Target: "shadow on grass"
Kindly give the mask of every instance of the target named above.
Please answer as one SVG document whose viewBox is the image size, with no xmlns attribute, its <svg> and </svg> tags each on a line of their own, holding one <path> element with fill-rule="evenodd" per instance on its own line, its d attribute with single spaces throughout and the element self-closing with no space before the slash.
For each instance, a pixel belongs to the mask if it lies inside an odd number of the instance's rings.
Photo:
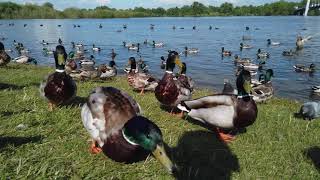
<svg viewBox="0 0 320 180">
<path fill-rule="evenodd" d="M 304 151 L 305 156 L 312 161 L 314 166 L 316 167 L 319 172 L 320 170 L 320 148 L 316 146 L 314 147 L 309 148 Z"/>
<path fill-rule="evenodd" d="M 83 97 L 76 96 L 71 102 L 66 104 L 65 106 L 69 107 L 67 106 L 76 107 L 82 107 L 84 103 L 85 104 L 87 102 L 87 98 Z"/>
<path fill-rule="evenodd" d="M 0 150 L 1 150 L 7 146 L 10 145 L 12 145 L 16 147 L 20 146 L 24 144 L 31 143 L 41 142 L 43 138 L 42 137 L 42 136 L 23 137 L 13 137 L 7 136 L 9 137 L 0 137 Z"/>
<path fill-rule="evenodd" d="M 180 139 L 177 146 L 171 149 L 172 151 L 173 161 L 178 165 L 179 169 L 175 176 L 178 179 L 184 180 L 195 179 L 199 180 L 204 179 L 231 179 L 231 174 L 235 171 L 239 171 L 240 166 L 237 157 L 231 151 L 227 145 L 222 142 L 212 133 L 205 131 L 186 132 Z"/>
<path fill-rule="evenodd" d="M 33 111 L 30 109 L 23 109 L 25 110 L 17 111 L 2 111 L 0 112 L 0 116 L 4 117 L 8 117 L 13 115 L 16 114 L 27 113 Z"/>
<path fill-rule="evenodd" d="M 6 89 L 15 90 L 20 90 L 24 88 L 26 86 L 20 86 L 12 84 L 2 83 L 0 83 L 0 90 L 8 90 Z"/>
</svg>

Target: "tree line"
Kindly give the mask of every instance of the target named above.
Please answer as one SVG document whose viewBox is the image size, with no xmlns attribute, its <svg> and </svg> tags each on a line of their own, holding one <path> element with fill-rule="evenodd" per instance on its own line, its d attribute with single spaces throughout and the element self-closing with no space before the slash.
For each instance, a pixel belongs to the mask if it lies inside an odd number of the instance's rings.
<svg viewBox="0 0 320 180">
<path fill-rule="evenodd" d="M 118 18 L 141 17 L 169 17 L 200 16 L 268 16 L 295 15 L 296 7 L 302 7 L 306 5 L 306 0 L 299 2 L 288 2 L 281 0 L 276 2 L 255 6 L 251 5 L 239 6 L 235 6 L 231 3 L 226 2 L 218 6 L 207 6 L 198 2 L 194 2 L 190 5 L 186 5 L 181 7 L 177 7 L 166 9 L 160 7 L 156 8 L 150 8 L 136 7 L 132 9 L 117 9 L 106 6 L 102 6 L 91 9 L 67 8 L 61 11 L 54 8 L 54 5 L 48 2 L 41 5 L 28 3 L 23 5 L 10 2 L 0 2 L 0 19 L 33 19 L 37 18 L 42 19 L 79 18 Z M 320 15 L 320 10 L 310 11 L 309 15 Z"/>
</svg>

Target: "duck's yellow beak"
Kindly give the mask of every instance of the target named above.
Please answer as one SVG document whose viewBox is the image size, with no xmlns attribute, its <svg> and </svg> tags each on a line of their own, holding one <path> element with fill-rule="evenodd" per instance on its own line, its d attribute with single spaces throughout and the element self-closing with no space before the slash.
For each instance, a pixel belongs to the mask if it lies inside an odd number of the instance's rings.
<svg viewBox="0 0 320 180">
<path fill-rule="evenodd" d="M 179 57 L 176 57 L 175 62 L 175 64 L 179 66 L 180 69 L 182 69 L 182 65 L 183 66 L 181 61 Z"/>
<path fill-rule="evenodd" d="M 246 93 L 250 94 L 252 89 L 251 84 L 249 81 L 245 81 L 243 86 L 245 91 L 246 91 Z"/>
<path fill-rule="evenodd" d="M 157 145 L 156 149 L 155 149 L 152 153 L 157 160 L 172 174 L 172 173 L 176 172 L 177 168 L 176 167 L 172 162 L 167 155 L 163 145 Z"/>
</svg>

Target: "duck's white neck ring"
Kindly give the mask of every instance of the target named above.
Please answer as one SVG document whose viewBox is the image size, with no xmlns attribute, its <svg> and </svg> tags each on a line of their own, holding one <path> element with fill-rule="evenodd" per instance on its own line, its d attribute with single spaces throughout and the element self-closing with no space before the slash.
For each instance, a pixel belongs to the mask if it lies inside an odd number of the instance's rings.
<svg viewBox="0 0 320 180">
<path fill-rule="evenodd" d="M 124 138 L 129 144 L 134 145 L 139 145 L 129 140 L 129 138 L 127 138 L 125 134 L 123 128 L 121 131 Z"/>
<path fill-rule="evenodd" d="M 245 95 L 237 96 L 238 100 L 239 99 L 247 97 L 253 97 L 253 95 L 249 94 L 247 95 Z"/>
<path fill-rule="evenodd" d="M 55 71 L 60 73 L 65 72 L 65 70 L 56 69 Z"/>
<path fill-rule="evenodd" d="M 174 72 L 170 71 L 166 71 L 166 73 L 172 74 Z"/>
</svg>

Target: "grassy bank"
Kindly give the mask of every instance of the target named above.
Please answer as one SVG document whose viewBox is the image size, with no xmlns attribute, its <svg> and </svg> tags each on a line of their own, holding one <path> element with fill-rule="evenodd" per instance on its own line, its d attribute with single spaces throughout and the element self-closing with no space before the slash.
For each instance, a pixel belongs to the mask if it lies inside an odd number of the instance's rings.
<svg viewBox="0 0 320 180">
<path fill-rule="evenodd" d="M 95 86 L 113 86 L 126 91 L 138 101 L 144 110 L 144 115 L 152 120 L 159 126 L 163 133 L 165 142 L 171 147 L 171 156 L 181 169 L 179 179 L 212 179 L 216 177 L 243 179 L 319 179 L 320 175 L 313 161 L 319 160 L 320 152 L 320 137 L 320 121 L 307 122 L 293 117 L 293 113 L 297 111 L 300 105 L 294 101 L 282 99 L 274 99 L 266 104 L 259 105 L 259 114 L 255 124 L 247 128 L 247 132 L 239 135 L 235 141 L 227 145 L 221 143 L 209 129 L 172 116 L 160 109 L 157 101 L 152 93 L 141 96 L 130 89 L 125 78 L 120 77 L 111 82 L 77 82 L 78 88 L 78 96 L 85 98 Z M 29 65 L 10 65 L 6 68 L 0 68 L 0 175 L 1 179 L 32 179 L 63 178 L 84 179 L 169 179 L 173 178 L 165 170 L 154 158 L 150 157 L 144 162 L 127 165 L 113 162 L 102 154 L 92 155 L 88 152 L 89 142 L 89 135 L 83 127 L 80 116 L 80 106 L 63 107 L 48 113 L 46 102 L 40 97 L 38 88 L 43 77 L 54 70 L 46 67 L 37 68 Z M 212 93 L 207 90 L 196 90 L 195 97 Z M 15 127 L 21 124 L 27 126 L 24 130 Z"/>
</svg>

